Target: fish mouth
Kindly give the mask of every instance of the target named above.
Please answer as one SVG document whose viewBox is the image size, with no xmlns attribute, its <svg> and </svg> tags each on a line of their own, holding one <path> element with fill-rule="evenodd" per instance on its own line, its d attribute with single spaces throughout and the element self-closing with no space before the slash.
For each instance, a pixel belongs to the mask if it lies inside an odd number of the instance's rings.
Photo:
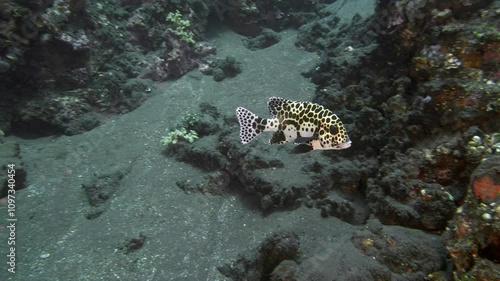
<svg viewBox="0 0 500 281">
<path fill-rule="evenodd" d="M 336 149 L 345 149 L 350 147 L 352 143 L 353 142 L 349 141 L 347 142 L 341 143 L 336 145 L 335 148 Z"/>
</svg>

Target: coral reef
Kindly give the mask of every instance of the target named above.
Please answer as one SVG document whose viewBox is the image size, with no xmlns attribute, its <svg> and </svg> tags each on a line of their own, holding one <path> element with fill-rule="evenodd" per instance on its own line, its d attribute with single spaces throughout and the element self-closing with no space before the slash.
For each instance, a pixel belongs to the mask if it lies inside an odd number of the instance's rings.
<svg viewBox="0 0 500 281">
<path fill-rule="evenodd" d="M 247 40 L 249 48 L 263 48 L 277 42 L 277 36 L 271 30 L 282 30 L 289 27 L 297 27 L 317 17 L 317 13 L 325 1 L 289 4 L 278 1 L 238 1 L 227 4 L 195 0 L 187 2 L 151 1 L 119 1 L 90 3 L 85 1 L 54 0 L 34 3 L 22 2 L 2 2 L 1 23 L 0 70 L 5 77 L 0 84 L 0 88 L 11 102 L 7 105 L 0 105 L 7 112 L 0 117 L 0 127 L 7 133 L 21 134 L 25 130 L 29 135 L 40 136 L 56 133 L 77 134 L 97 126 L 104 115 L 128 112 L 138 107 L 147 95 L 146 89 L 152 89 L 150 78 L 157 81 L 179 78 L 189 71 L 198 67 L 202 68 L 210 64 L 203 58 L 215 53 L 215 48 L 204 43 L 204 34 L 208 20 L 215 16 L 222 22 L 243 33 L 259 34 L 263 30 L 260 36 Z M 73 112 L 70 123 L 85 123 L 67 126 L 54 111 L 41 109 L 49 102 L 49 98 L 73 96 L 84 111 L 80 112 L 72 107 L 64 110 Z M 213 66 L 214 79 L 220 81 L 226 77 L 231 77 L 239 73 L 239 67 L 233 66 Z M 128 79 L 142 79 L 143 89 L 126 87 Z M 79 122 L 80 118 L 88 121 Z"/>
<path fill-rule="evenodd" d="M 478 280 L 496 280 L 500 278 L 500 202 L 500 181 L 499 177 L 500 171 L 500 156 L 494 155 L 484 159 L 473 173 L 468 188 L 469 192 L 462 206 L 457 210 L 457 214 L 450 222 L 449 230 L 445 234 L 447 245 L 454 264 L 455 278 L 458 280 L 473 279 Z"/>
<path fill-rule="evenodd" d="M 416 242 L 406 238 L 402 233 L 398 233 L 397 229 L 385 227 L 377 220 L 372 219 L 367 222 L 367 229 L 359 231 L 353 235 L 352 240 L 356 248 L 362 253 L 367 256 L 372 257 L 388 268 L 394 273 L 406 275 L 407 279 L 423 280 L 429 277 L 427 273 L 438 272 L 445 268 L 446 258 L 446 254 L 437 250 L 443 247 L 443 241 L 437 240 L 426 242 L 414 247 Z M 406 229 L 407 234 L 413 236 L 413 239 L 422 240 L 426 239 L 424 234 L 416 232 L 410 229 Z"/>
<path fill-rule="evenodd" d="M 0 70 L 5 77 L 0 84 L 0 88 L 10 102 L 0 105 L 7 112 L 0 117 L 0 127 L 7 133 L 40 136 L 61 133 L 71 135 L 95 128 L 104 115 L 124 113 L 138 107 L 152 89 L 150 78 L 160 81 L 179 77 L 202 64 L 202 57 L 215 53 L 215 49 L 202 41 L 209 10 L 208 4 L 200 0 L 184 3 L 117 1 L 102 3 L 88 3 L 84 1 L 55 0 L 33 3 L 21 2 L 16 4 L 9 2 L 2 3 L 1 23 Z M 144 87 L 131 87 L 129 83 L 132 78 Z M 67 112 L 63 117 L 57 110 L 44 109 L 48 106 Z M 76 102 L 58 102 L 59 98 L 68 98 Z"/>
<path fill-rule="evenodd" d="M 279 266 L 284 267 L 283 262 L 287 261 L 288 262 L 299 259 L 300 244 L 298 236 L 295 233 L 283 231 L 283 232 L 274 233 L 271 237 L 267 238 L 260 246 L 258 250 L 245 255 L 241 255 L 233 264 L 227 264 L 219 268 L 219 271 L 233 280 L 268 280 L 271 274 L 276 275 L 274 269 Z M 273 279 L 277 281 L 281 279 Z"/>
<path fill-rule="evenodd" d="M 202 60 L 206 56 L 215 54 L 215 48 L 204 43 L 198 43 L 191 47 L 191 43 L 186 42 L 174 32 L 170 30 L 167 34 L 168 39 L 165 47 L 160 56 L 153 56 L 150 63 L 148 63 L 147 72 L 142 76 L 146 78 L 151 78 L 156 81 L 164 81 L 170 78 L 179 78 L 186 73 L 198 67 L 207 63 Z"/>
<path fill-rule="evenodd" d="M 252 38 L 247 38 L 243 41 L 245 45 L 248 49 L 253 50 L 261 49 L 269 47 L 279 42 L 280 38 L 280 37 L 277 33 L 270 29 L 263 29 L 261 33 L 258 35 Z"/>
<path fill-rule="evenodd" d="M 278 31 L 291 27 L 296 28 L 306 23 L 307 21 L 318 18 L 317 12 L 324 7 L 324 3 L 329 3 L 332 1 L 295 1 L 291 2 L 275 1 L 264 1 L 260 0 L 256 1 L 240 0 L 242 1 L 232 1 L 217 3 L 215 5 L 215 9 L 219 20 L 227 23 L 232 29 L 241 34 L 247 36 L 255 36 L 259 34 L 263 28 L 269 28 Z"/>
<path fill-rule="evenodd" d="M 201 67 L 200 66 L 200 70 L 203 74 L 208 75 L 212 75 L 214 80 L 215 81 L 219 82 L 223 80 L 228 77 L 234 77 L 241 72 L 241 64 L 235 57 L 229 56 L 224 57 L 226 58 L 214 58 L 208 61 L 208 63 Z"/>
</svg>

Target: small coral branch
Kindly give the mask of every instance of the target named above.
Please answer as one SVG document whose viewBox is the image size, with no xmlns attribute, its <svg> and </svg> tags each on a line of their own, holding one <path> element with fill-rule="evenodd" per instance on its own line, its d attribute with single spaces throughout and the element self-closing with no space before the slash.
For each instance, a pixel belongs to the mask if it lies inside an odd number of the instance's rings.
<svg viewBox="0 0 500 281">
<path fill-rule="evenodd" d="M 199 138 L 197 132 L 193 130 L 188 130 L 185 128 L 179 128 L 181 129 L 176 129 L 171 131 L 165 136 L 163 138 L 160 143 L 164 146 L 168 146 L 175 145 L 181 141 L 186 141 L 184 142 L 192 143 Z"/>
<path fill-rule="evenodd" d="M 192 45 L 196 44 L 195 43 L 194 37 L 194 33 L 190 30 L 189 29 L 191 25 L 190 21 L 188 20 L 183 19 L 182 16 L 178 10 L 174 13 L 171 12 L 168 14 L 166 19 L 173 24 L 174 28 L 173 30 L 175 34 L 179 36 L 181 40 Z"/>
</svg>

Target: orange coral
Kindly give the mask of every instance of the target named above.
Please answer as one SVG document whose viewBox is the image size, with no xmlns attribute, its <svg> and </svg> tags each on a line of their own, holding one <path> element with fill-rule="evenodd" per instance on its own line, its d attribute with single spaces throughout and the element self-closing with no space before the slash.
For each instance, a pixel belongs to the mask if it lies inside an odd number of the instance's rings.
<svg viewBox="0 0 500 281">
<path fill-rule="evenodd" d="M 482 202 L 486 202 L 486 200 L 491 199 L 498 195 L 500 192 L 500 185 L 497 185 L 490 176 L 486 175 L 476 179 L 473 184 L 473 189 L 475 196 L 481 198 Z"/>
</svg>

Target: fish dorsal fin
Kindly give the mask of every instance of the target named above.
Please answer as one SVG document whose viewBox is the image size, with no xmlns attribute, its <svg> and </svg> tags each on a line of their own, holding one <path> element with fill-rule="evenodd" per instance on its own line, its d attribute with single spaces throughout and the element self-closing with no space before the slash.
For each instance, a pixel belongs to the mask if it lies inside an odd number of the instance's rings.
<svg viewBox="0 0 500 281">
<path fill-rule="evenodd" d="M 277 118 L 278 112 L 282 109 L 284 104 L 289 101 L 286 100 L 286 99 L 279 97 L 270 97 L 268 101 L 268 105 L 269 111 L 271 115 L 273 118 Z"/>
</svg>

